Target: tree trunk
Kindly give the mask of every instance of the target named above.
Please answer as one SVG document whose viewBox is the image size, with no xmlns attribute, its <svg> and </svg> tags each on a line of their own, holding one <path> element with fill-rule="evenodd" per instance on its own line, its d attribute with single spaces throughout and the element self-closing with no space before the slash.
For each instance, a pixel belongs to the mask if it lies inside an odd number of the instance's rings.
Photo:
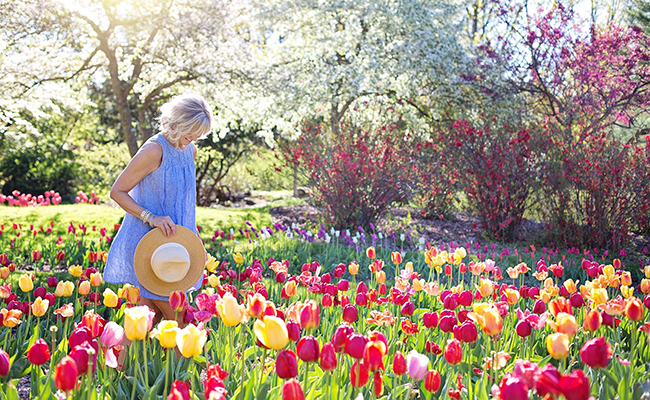
<svg viewBox="0 0 650 400">
<path fill-rule="evenodd" d="M 116 107 L 118 112 L 123 135 L 124 139 L 127 144 L 131 158 L 137 153 L 139 147 L 137 143 L 132 125 L 132 117 L 130 108 L 126 99 L 120 99 L 116 94 Z"/>
</svg>

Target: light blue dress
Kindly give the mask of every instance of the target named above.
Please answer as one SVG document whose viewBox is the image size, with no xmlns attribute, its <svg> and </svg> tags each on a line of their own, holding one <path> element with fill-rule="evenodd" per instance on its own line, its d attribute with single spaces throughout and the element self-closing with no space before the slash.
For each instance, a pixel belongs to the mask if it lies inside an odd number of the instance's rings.
<svg viewBox="0 0 650 400">
<path fill-rule="evenodd" d="M 132 190 L 130 194 L 137 203 L 157 216 L 169 216 L 175 224 L 185 227 L 196 233 L 195 209 L 196 205 L 196 176 L 193 152 L 193 145 L 188 145 L 185 149 L 181 150 L 171 145 L 163 135 L 157 134 L 148 140 L 147 143 L 155 141 L 161 145 L 163 153 L 160 167 L 143 178 Z M 147 291 L 138 281 L 134 271 L 133 261 L 137 245 L 143 236 L 152 229 L 138 218 L 126 212 L 123 223 L 113 241 L 108 256 L 104 273 L 104 280 L 109 283 L 116 284 L 129 283 L 140 288 L 141 297 L 158 300 L 168 300 L 169 297 L 160 296 Z M 202 286 L 201 278 L 188 292 L 197 290 Z"/>
</svg>

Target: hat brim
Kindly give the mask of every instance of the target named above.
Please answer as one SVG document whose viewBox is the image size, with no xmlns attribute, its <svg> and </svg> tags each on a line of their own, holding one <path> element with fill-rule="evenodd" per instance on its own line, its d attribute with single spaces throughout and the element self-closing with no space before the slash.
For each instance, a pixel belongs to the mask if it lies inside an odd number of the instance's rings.
<svg viewBox="0 0 650 400">
<path fill-rule="evenodd" d="M 201 241 L 197 235 L 188 229 L 182 226 L 176 225 L 176 234 L 170 237 L 165 237 L 161 229 L 157 228 L 153 229 L 144 236 L 137 245 L 134 257 L 134 267 L 136 276 L 140 284 L 146 289 L 152 293 L 162 296 L 168 296 L 174 291 L 186 291 L 193 287 L 202 276 L 204 271 L 205 261 L 205 250 Z M 179 243 L 184 246 L 188 252 L 190 257 L 190 267 L 187 273 L 183 279 L 177 282 L 169 283 L 163 281 L 158 278 L 151 267 L 151 257 L 154 252 L 160 245 L 171 242 Z"/>
</svg>

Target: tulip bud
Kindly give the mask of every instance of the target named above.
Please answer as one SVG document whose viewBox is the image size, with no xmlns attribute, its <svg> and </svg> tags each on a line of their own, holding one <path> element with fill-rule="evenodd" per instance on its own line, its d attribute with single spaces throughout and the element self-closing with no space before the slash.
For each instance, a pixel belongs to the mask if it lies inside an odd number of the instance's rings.
<svg viewBox="0 0 650 400">
<path fill-rule="evenodd" d="M 357 309 L 354 305 L 350 304 L 348 304 L 343 308 L 342 319 L 345 321 L 349 323 L 353 323 L 357 321 L 358 317 L 358 313 Z"/>
<path fill-rule="evenodd" d="M 358 333 L 352 333 L 348 338 L 345 345 L 345 350 L 346 354 L 356 359 L 362 359 L 364 350 L 367 342 L 368 342 L 368 338 Z"/>
<path fill-rule="evenodd" d="M 446 344 L 444 352 L 444 356 L 446 360 L 449 364 L 454 365 L 459 364 L 462 360 L 462 346 L 460 342 L 456 339 L 449 339 Z"/>
<path fill-rule="evenodd" d="M 465 307 L 469 307 L 472 304 L 473 298 L 472 292 L 470 290 L 466 290 L 461 293 L 460 293 L 458 297 L 458 301 L 461 305 Z"/>
<path fill-rule="evenodd" d="M 438 325 L 438 314 L 435 312 L 426 312 L 428 313 L 424 313 L 422 319 L 423 319 L 423 323 L 426 328 L 436 328 Z"/>
<path fill-rule="evenodd" d="M 414 302 L 408 301 L 402 305 L 401 310 L 401 314 L 404 316 L 412 316 L 414 312 L 415 308 Z"/>
<path fill-rule="evenodd" d="M 435 370 L 429 370 L 426 374 L 424 380 L 424 387 L 428 392 L 433 393 L 437 392 L 441 385 L 441 377 L 439 372 Z"/>
<path fill-rule="evenodd" d="M 590 310 L 585 316 L 583 323 L 583 330 L 590 332 L 594 332 L 598 330 L 602 324 L 603 320 L 601 313 L 596 310 Z"/>
<path fill-rule="evenodd" d="M 533 313 L 540 315 L 546 311 L 546 304 L 541 300 L 539 299 L 535 301 L 533 308 Z"/>
<path fill-rule="evenodd" d="M 469 321 L 465 321 L 458 329 L 459 335 L 461 341 L 467 343 L 473 343 L 477 341 L 478 336 L 478 332 L 475 324 Z"/>
<path fill-rule="evenodd" d="M 530 336 L 532 332 L 532 328 L 529 322 L 525 320 L 520 320 L 515 327 L 517 335 L 521 337 L 526 337 Z"/>
<path fill-rule="evenodd" d="M 625 307 L 625 314 L 630 320 L 635 321 L 640 321 L 643 317 L 644 313 L 643 306 L 638 298 L 634 297 L 630 297 L 627 301 Z"/>
<path fill-rule="evenodd" d="M 2 349 L 0 349 L 0 376 L 2 377 L 6 377 L 9 373 L 11 366 L 11 358 L 8 354 L 7 352 Z"/>
<path fill-rule="evenodd" d="M 74 389 L 76 385 L 78 376 L 79 375 L 76 362 L 73 358 L 69 356 L 65 356 L 59 363 L 56 367 L 54 380 L 56 388 L 64 392 L 68 392 Z"/>
<path fill-rule="evenodd" d="M 287 331 L 288 335 L 288 337 L 291 341 L 296 342 L 300 339 L 301 329 L 300 325 L 296 322 L 292 320 L 289 320 L 286 324 Z"/>
<path fill-rule="evenodd" d="M 42 338 L 38 338 L 35 342 L 29 349 L 27 353 L 27 358 L 31 364 L 40 366 L 46 363 L 50 358 L 50 350 L 48 345 Z"/>
<path fill-rule="evenodd" d="M 611 360 L 613 353 L 612 346 L 602 337 L 597 337 L 599 338 L 592 339 L 586 342 L 580 350 L 580 355 L 582 362 L 593 368 L 606 368 Z"/>
<path fill-rule="evenodd" d="M 305 398 L 303 390 L 300 384 L 297 380 L 292 378 L 284 383 L 282 390 L 282 400 L 304 400 Z"/>
<path fill-rule="evenodd" d="M 346 345 L 347 341 L 349 337 L 354 331 L 352 327 L 348 325 L 339 325 L 334 333 L 331 341 L 334 346 L 335 352 L 339 353 L 343 351 Z"/>
<path fill-rule="evenodd" d="M 185 306 L 186 300 L 186 295 L 184 292 L 180 291 L 175 291 L 170 294 L 169 298 L 169 302 L 172 309 L 173 310 L 178 313 L 178 312 L 182 312 Z"/>
<path fill-rule="evenodd" d="M 396 351 L 393 360 L 393 371 L 396 375 L 400 375 L 400 376 L 405 374 L 407 370 L 406 359 L 403 354 L 399 351 Z"/>
<path fill-rule="evenodd" d="M 314 362 L 318 361 L 319 357 L 319 344 L 317 339 L 313 336 L 307 336 L 300 339 L 297 344 L 296 351 L 297 355 L 302 361 L 307 362 Z"/>
<path fill-rule="evenodd" d="M 320 365 L 323 370 L 327 371 L 331 371 L 335 369 L 337 365 L 337 360 L 335 351 L 334 346 L 331 342 L 328 342 L 323 344 L 320 354 Z"/>
<path fill-rule="evenodd" d="M 289 350 L 281 350 L 278 354 L 276 360 L 276 372 L 278 376 L 282 379 L 286 379 L 295 378 L 298 373 L 297 356 L 293 351 Z"/>
<path fill-rule="evenodd" d="M 322 306 L 327 308 L 332 307 L 333 303 L 333 299 L 331 295 L 328 293 L 326 293 L 323 297 L 321 302 Z"/>
</svg>

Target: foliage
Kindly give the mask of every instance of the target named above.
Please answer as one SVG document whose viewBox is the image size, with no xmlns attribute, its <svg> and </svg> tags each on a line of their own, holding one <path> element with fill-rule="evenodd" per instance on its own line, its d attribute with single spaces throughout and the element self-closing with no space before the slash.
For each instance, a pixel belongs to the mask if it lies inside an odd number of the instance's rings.
<svg viewBox="0 0 650 400">
<path fill-rule="evenodd" d="M 440 132 L 438 142 L 442 148 L 440 152 L 447 159 L 451 169 L 468 197 L 468 206 L 480 216 L 483 227 L 488 233 L 500 239 L 517 240 L 519 228 L 531 194 L 537 185 L 540 165 L 539 152 L 539 143 L 534 132 L 527 129 L 518 128 L 487 126 L 481 129 L 474 127 L 466 121 L 458 121 L 447 129 Z"/>
<path fill-rule="evenodd" d="M 416 151 L 420 154 L 416 158 L 417 168 L 417 172 L 414 184 L 417 189 L 414 201 L 424 217 L 429 218 L 441 218 L 450 216 L 454 206 L 453 201 L 457 189 L 458 173 L 451 166 L 449 155 L 442 150 L 443 147 L 439 143 L 427 142 L 416 144 Z"/>
<path fill-rule="evenodd" d="M 297 141 L 288 157 L 290 162 L 295 163 L 308 172 L 313 188 L 312 198 L 316 205 L 323 207 L 325 218 L 339 228 L 358 226 L 367 227 L 383 214 L 392 203 L 408 201 L 412 188 L 412 161 L 415 155 L 411 137 L 401 118 L 393 109 L 389 109 L 376 120 L 363 123 L 347 119 L 340 126 L 338 135 L 334 134 L 321 124 L 307 124 L 302 135 Z M 367 111 L 363 109 L 359 114 Z"/>
</svg>

